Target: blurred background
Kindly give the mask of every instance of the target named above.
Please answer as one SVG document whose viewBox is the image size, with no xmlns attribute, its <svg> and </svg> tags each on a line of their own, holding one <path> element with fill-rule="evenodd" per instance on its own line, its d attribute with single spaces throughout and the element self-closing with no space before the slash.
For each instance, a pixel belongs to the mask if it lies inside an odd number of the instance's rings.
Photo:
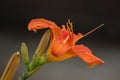
<svg viewBox="0 0 120 80">
<path fill-rule="evenodd" d="M 120 79 L 120 75 L 119 77 L 120 71 L 120 39 L 120 1 L 118 0 L 1 0 L 0 3 L 0 77 L 10 57 L 15 51 L 19 51 L 22 42 L 26 43 L 29 49 L 29 53 L 31 58 L 38 44 L 42 34 L 46 31 L 45 30 L 41 30 L 36 33 L 28 31 L 27 26 L 30 20 L 38 18 L 45 18 L 54 21 L 57 25 L 61 26 L 61 25 L 66 23 L 67 19 L 69 19 L 70 18 L 74 25 L 74 32 L 76 33 L 80 32 L 84 34 L 94 28 L 100 25 L 101 24 L 105 24 L 104 26 L 88 36 L 80 40 L 77 44 L 83 44 L 87 46 L 92 50 L 94 54 L 104 60 L 106 62 L 101 66 L 100 67 L 96 66 L 90 70 L 87 66 L 87 65 L 78 58 L 77 57 L 72 59 L 61 62 L 48 64 L 42 67 L 35 75 L 28 79 L 29 80 L 116 80 Z M 24 66 L 21 59 L 21 64 L 13 80 L 18 80 L 18 78 L 22 73 L 23 69 L 24 71 Z"/>
</svg>

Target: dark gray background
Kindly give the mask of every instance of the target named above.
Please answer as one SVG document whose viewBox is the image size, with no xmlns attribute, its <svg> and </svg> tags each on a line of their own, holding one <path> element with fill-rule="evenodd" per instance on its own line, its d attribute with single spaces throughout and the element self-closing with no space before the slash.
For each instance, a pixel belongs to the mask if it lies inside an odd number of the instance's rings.
<svg viewBox="0 0 120 80">
<path fill-rule="evenodd" d="M 83 44 L 87 46 L 92 50 L 95 55 L 103 59 L 105 62 L 101 67 L 95 66 L 94 68 L 90 69 L 87 67 L 85 63 L 80 60 L 82 59 L 76 58 L 78 57 L 69 60 L 57 63 L 54 63 L 48 64 L 42 67 L 40 71 L 29 79 L 27 80 L 119 80 L 120 78 L 119 74 L 120 74 L 120 42 L 120 8 L 119 1 L 115 0 L 1 0 L 0 3 L 0 75 L 1 75 L 9 59 L 13 52 L 20 50 L 21 41 L 22 42 L 26 42 L 27 46 L 28 45 L 30 55 L 31 57 L 34 52 L 34 51 L 38 44 L 41 37 L 41 36 L 45 30 L 38 31 L 37 34 L 33 34 L 35 33 L 27 31 L 27 26 L 28 22 L 32 19 L 39 18 L 45 18 L 56 22 L 56 24 L 60 26 L 60 25 L 65 24 L 65 23 L 69 17 L 70 18 L 74 25 L 74 32 L 76 33 L 80 32 L 84 34 L 102 23 L 105 24 L 104 26 L 95 32 L 84 38 L 80 40 L 77 44 Z M 22 71 L 24 68 L 23 64 L 21 64 L 13 80 L 17 80 L 20 75 L 21 75 Z"/>
</svg>

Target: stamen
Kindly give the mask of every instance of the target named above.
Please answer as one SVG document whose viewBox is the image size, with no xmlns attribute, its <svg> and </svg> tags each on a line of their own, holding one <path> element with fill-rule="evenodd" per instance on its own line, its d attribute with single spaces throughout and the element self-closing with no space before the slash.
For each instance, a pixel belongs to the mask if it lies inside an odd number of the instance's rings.
<svg viewBox="0 0 120 80">
<path fill-rule="evenodd" d="M 73 32 L 73 25 L 71 21 L 70 20 L 69 18 L 67 23 L 66 21 L 66 26 L 68 31 L 71 32 Z"/>
<path fill-rule="evenodd" d="M 97 27 L 88 32 L 81 37 L 82 38 L 87 36 L 98 29 L 104 25 L 105 24 L 102 24 Z"/>
<path fill-rule="evenodd" d="M 70 32 L 69 24 L 70 23 L 66 22 L 67 31 Z"/>
<path fill-rule="evenodd" d="M 69 18 L 67 23 L 66 21 L 66 26 L 69 33 L 69 38 L 70 42 L 73 41 L 73 25 L 71 21 L 70 20 Z"/>
</svg>

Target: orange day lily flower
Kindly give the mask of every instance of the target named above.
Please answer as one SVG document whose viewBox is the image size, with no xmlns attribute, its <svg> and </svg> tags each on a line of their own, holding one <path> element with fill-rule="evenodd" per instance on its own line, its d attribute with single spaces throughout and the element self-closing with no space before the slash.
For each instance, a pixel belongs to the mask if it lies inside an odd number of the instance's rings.
<svg viewBox="0 0 120 80">
<path fill-rule="evenodd" d="M 68 59 L 72 57 L 76 56 L 80 57 L 83 61 L 87 63 L 89 67 L 91 67 L 95 65 L 93 64 L 102 65 L 100 64 L 104 63 L 104 61 L 97 57 L 92 54 L 91 50 L 83 45 L 76 45 L 75 43 L 80 39 L 85 36 L 80 33 L 76 34 L 73 31 L 72 24 L 69 19 L 68 22 L 67 21 L 66 26 L 64 25 L 62 25 L 62 28 L 61 28 L 54 23 L 54 22 L 41 18 L 37 19 L 34 19 L 31 21 L 30 22 L 28 26 L 29 31 L 30 30 L 37 31 L 35 30 L 40 29 L 49 28 L 51 30 L 51 34 L 50 45 L 46 53 L 47 56 L 49 61 L 52 62 L 54 62 Z"/>
</svg>

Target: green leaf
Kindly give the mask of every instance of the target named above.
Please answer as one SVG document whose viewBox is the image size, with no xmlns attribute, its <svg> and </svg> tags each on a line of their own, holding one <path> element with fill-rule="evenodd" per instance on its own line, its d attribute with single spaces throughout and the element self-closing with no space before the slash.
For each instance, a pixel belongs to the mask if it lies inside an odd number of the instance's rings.
<svg viewBox="0 0 120 80">
<path fill-rule="evenodd" d="M 50 30 L 47 30 L 42 37 L 38 46 L 35 52 L 37 54 L 39 55 L 37 56 L 40 56 L 45 52 L 46 48 L 48 45 L 50 38 Z"/>
</svg>

